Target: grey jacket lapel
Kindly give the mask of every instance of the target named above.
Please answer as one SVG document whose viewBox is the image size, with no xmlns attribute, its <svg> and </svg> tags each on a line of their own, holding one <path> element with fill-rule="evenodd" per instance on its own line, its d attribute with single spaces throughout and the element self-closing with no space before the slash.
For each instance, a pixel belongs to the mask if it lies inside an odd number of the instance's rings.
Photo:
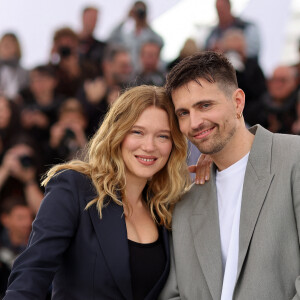
<svg viewBox="0 0 300 300">
<path fill-rule="evenodd" d="M 214 300 L 219 300 L 221 296 L 223 273 L 221 255 L 221 249 L 217 200 L 217 196 L 215 182 L 215 170 L 213 167 L 210 181 L 203 186 L 194 187 L 194 197 L 198 197 L 194 211 L 190 219 L 191 227 L 196 251 L 201 267 L 211 294 Z"/>
<path fill-rule="evenodd" d="M 256 224 L 258 218 L 269 188 L 273 178 L 274 174 L 272 174 L 270 169 L 273 134 L 266 130 L 260 126 L 253 126 L 250 130 L 255 136 L 255 137 L 250 153 L 245 175 L 243 191 L 240 221 L 239 244 L 239 257 L 237 279 L 238 280 L 251 240 Z"/>
</svg>

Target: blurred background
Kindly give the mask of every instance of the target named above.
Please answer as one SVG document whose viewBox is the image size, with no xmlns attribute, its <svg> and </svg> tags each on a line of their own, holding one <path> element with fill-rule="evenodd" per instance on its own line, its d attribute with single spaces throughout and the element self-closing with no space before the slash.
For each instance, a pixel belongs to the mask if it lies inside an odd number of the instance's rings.
<svg viewBox="0 0 300 300">
<path fill-rule="evenodd" d="M 108 1 L 102 0 L 88 2 L 84 0 L 54 0 L 50 1 L 30 0 L 23 1 L 15 0 L 0 0 L 0 34 L 9 31 L 15 32 L 19 37 L 23 51 L 22 62 L 25 67 L 30 68 L 49 59 L 49 50 L 51 46 L 53 33 L 57 27 L 68 26 L 78 31 L 80 26 L 80 17 L 82 8 L 87 5 L 97 6 L 101 10 L 95 33 L 96 38 L 104 40 L 109 36 L 113 28 L 125 17 L 133 2 L 129 0 L 112 0 Z M 261 34 L 261 48 L 260 63 L 264 71 L 268 76 L 278 63 L 293 64 L 298 60 L 298 49 L 300 34 L 300 0 L 232 0 L 232 11 L 236 15 L 255 22 L 259 27 Z M 163 37 L 165 44 L 162 50 L 162 58 L 167 62 L 177 57 L 186 39 L 191 37 L 197 41 L 199 47 L 203 46 L 204 40 L 211 27 L 217 23 L 217 14 L 215 8 L 215 0 L 166 0 L 160 1 L 148 0 L 148 14 L 152 27 Z"/>
</svg>

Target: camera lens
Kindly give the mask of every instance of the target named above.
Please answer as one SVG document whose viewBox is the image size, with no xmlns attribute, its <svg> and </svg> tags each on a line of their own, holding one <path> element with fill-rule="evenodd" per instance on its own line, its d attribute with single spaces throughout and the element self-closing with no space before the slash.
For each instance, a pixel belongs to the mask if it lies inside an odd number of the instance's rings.
<svg viewBox="0 0 300 300">
<path fill-rule="evenodd" d="M 144 19 L 146 16 L 146 12 L 144 8 L 140 7 L 141 8 L 137 8 L 136 11 L 136 16 L 140 19 Z"/>
<path fill-rule="evenodd" d="M 60 56 L 63 58 L 69 57 L 72 53 L 72 49 L 70 47 L 66 46 L 63 46 L 59 47 L 58 51 Z"/>
<path fill-rule="evenodd" d="M 32 167 L 34 165 L 34 161 L 32 157 L 27 155 L 24 155 L 22 156 L 19 157 L 20 164 L 21 162 L 22 167 L 27 168 Z"/>
<path fill-rule="evenodd" d="M 68 138 L 72 139 L 75 138 L 75 134 L 74 133 L 70 128 L 66 128 L 65 132 L 65 136 L 63 137 Z"/>
</svg>

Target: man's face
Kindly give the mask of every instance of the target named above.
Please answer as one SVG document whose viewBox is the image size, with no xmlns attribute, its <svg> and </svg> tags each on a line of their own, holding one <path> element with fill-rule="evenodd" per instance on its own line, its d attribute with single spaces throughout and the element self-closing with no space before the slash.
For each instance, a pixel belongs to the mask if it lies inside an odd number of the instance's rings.
<svg viewBox="0 0 300 300">
<path fill-rule="evenodd" d="M 49 75 L 43 74 L 39 72 L 34 70 L 35 71 L 31 71 L 30 76 L 30 88 L 34 95 L 37 96 L 41 95 L 45 93 L 52 93 L 56 87 L 57 83 L 55 78 Z"/>
<path fill-rule="evenodd" d="M 275 99 L 284 102 L 297 87 L 297 82 L 296 78 L 293 74 L 293 72 L 291 68 L 286 66 L 282 66 L 275 69 L 272 76 L 268 82 L 268 87 L 270 95 Z"/>
<path fill-rule="evenodd" d="M 236 101 L 235 103 L 233 94 L 232 99 L 228 99 L 225 94 L 216 83 L 210 83 L 203 79 L 200 79 L 201 87 L 197 82 L 193 81 L 176 89 L 172 92 L 172 98 L 181 131 L 191 142 L 195 144 L 202 153 L 209 154 L 214 154 L 219 152 L 229 144 L 237 129 L 237 118 Z"/>
<path fill-rule="evenodd" d="M 146 43 L 142 48 L 141 52 L 140 57 L 144 72 L 152 72 L 157 70 L 158 62 L 159 64 L 160 52 L 160 47 L 154 43 Z"/>
<path fill-rule="evenodd" d="M 2 220 L 4 225 L 11 234 L 18 237 L 18 238 L 22 238 L 27 239 L 29 235 L 31 230 L 32 216 L 31 210 L 27 207 L 26 206 L 16 205 L 9 214 L 5 214 L 2 216 Z"/>
<path fill-rule="evenodd" d="M 121 52 L 116 55 L 114 59 L 111 63 L 111 70 L 112 76 L 116 83 L 117 84 L 124 84 L 128 83 L 131 78 L 132 72 L 132 66 L 131 59 L 129 54 L 125 52 Z"/>
</svg>

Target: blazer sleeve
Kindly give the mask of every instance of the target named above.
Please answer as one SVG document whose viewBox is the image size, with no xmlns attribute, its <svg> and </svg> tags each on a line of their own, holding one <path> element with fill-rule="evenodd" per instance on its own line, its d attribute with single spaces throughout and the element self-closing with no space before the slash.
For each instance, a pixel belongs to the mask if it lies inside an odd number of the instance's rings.
<svg viewBox="0 0 300 300">
<path fill-rule="evenodd" d="M 174 254 L 173 247 L 172 236 L 170 233 L 170 269 L 169 276 L 165 285 L 162 291 L 159 296 L 158 300 L 181 300 L 180 296 L 177 283 Z"/>
<path fill-rule="evenodd" d="M 300 163 L 299 163 L 295 165 L 292 175 L 292 194 L 294 207 L 297 225 L 298 231 L 298 239 L 300 242 L 300 183 Z M 299 276 L 296 278 L 295 283 L 296 294 L 293 298 L 292 300 L 300 300 L 300 273 Z"/>
<path fill-rule="evenodd" d="M 80 212 L 78 187 L 80 187 L 79 176 L 73 171 L 64 171 L 51 179 L 47 185 L 45 195 L 33 225 L 27 248 L 15 261 L 8 283 L 8 288 L 4 300 L 25 300 L 44 299 L 50 286 L 54 276 L 60 265 L 63 259 L 63 255 L 67 248 L 72 238 L 76 233 Z"/>
</svg>

